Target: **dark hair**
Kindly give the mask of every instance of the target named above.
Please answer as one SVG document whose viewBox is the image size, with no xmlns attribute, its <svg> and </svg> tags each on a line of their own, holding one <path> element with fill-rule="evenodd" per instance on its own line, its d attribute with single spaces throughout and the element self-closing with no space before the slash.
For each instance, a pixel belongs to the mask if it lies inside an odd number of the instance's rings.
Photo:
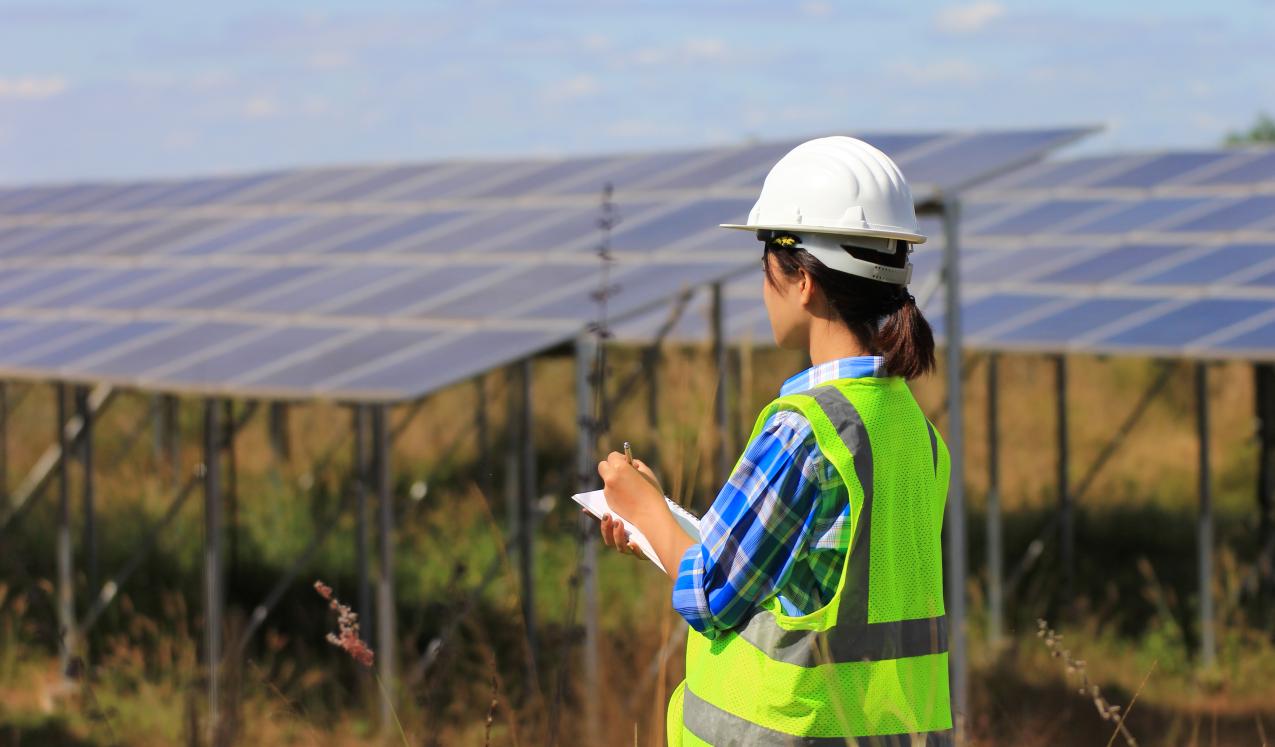
<svg viewBox="0 0 1275 747">
<path fill-rule="evenodd" d="M 763 262 L 768 284 L 777 285 L 768 258 L 774 256 L 776 266 L 785 277 L 792 278 L 804 269 L 819 286 L 836 314 L 870 353 L 882 356 L 887 374 L 915 379 L 935 369 L 934 341 L 931 329 L 906 287 L 873 280 L 830 269 L 804 249 L 787 247 L 774 241 L 782 236 L 759 233 L 759 237 L 766 241 Z M 898 241 L 896 253 L 888 254 L 853 246 L 844 247 L 853 257 L 892 267 L 905 267 L 910 245 Z"/>
</svg>

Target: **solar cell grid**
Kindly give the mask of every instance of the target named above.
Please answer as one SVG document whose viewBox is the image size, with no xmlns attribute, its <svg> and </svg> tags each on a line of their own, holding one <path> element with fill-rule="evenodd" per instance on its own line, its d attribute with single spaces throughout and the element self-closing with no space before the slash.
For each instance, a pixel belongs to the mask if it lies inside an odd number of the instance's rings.
<svg viewBox="0 0 1275 747">
<path fill-rule="evenodd" d="M 1204 214 L 1187 221 L 1169 224 L 1166 228 L 1174 231 L 1189 232 L 1205 232 L 1242 230 L 1269 220 L 1275 213 L 1275 195 L 1259 195 L 1245 198 L 1233 198 Z"/>
<path fill-rule="evenodd" d="M 85 283 L 61 286 L 55 291 L 43 296 L 40 300 L 40 307 L 51 309 L 56 309 L 80 306 L 86 302 L 91 306 L 94 298 L 104 295 L 115 294 L 135 286 L 154 281 L 166 274 L 163 269 L 142 268 L 108 269 L 94 269 L 92 279 Z"/>
<path fill-rule="evenodd" d="M 1275 182 L 1275 150 L 1265 151 L 1255 151 L 1247 158 L 1231 167 L 1191 181 L 1195 184 L 1208 185 L 1255 185 Z"/>
<path fill-rule="evenodd" d="M 1092 299 L 1079 299 L 1071 306 L 1017 327 L 1013 327 L 994 336 L 1000 342 L 1065 344 L 1076 338 L 1082 337 L 1105 325 L 1128 316 L 1147 310 L 1162 302 L 1158 299 L 1136 298 L 1096 298 Z"/>
<path fill-rule="evenodd" d="M 130 378 L 141 376 L 151 369 L 172 364 L 192 355 L 206 353 L 209 349 L 233 339 L 254 333 L 255 329 L 249 325 L 218 322 L 210 322 L 170 327 L 168 334 L 151 338 L 126 350 L 105 354 L 90 363 L 89 369 L 94 375 Z"/>
<path fill-rule="evenodd" d="M 1130 201 L 1126 204 L 1114 203 L 1115 210 L 1089 220 L 1071 224 L 1067 227 L 1067 233 L 1076 234 L 1098 234 L 1123 233 L 1135 230 L 1153 230 L 1156 225 L 1171 221 L 1208 203 L 1209 198 L 1199 197 L 1188 197 L 1184 198 L 1155 198 Z"/>
<path fill-rule="evenodd" d="M 1214 298 L 1195 301 L 1099 341 L 1104 343 L 1135 348 L 1181 348 L 1206 335 L 1217 332 L 1250 317 L 1266 312 L 1275 307 L 1271 302 L 1251 300 Z"/>
<path fill-rule="evenodd" d="M 291 215 L 226 221 L 216 233 L 187 242 L 168 247 L 166 253 L 178 255 L 209 255 L 232 249 L 242 251 L 253 242 L 260 242 L 275 233 L 290 228 L 303 219 L 299 216 Z"/>
<path fill-rule="evenodd" d="M 735 223 L 744 221 L 754 201 L 729 198 L 696 201 L 649 218 L 637 217 L 621 225 L 611 236 L 611 247 L 618 252 L 653 252 L 706 233 L 721 223 Z"/>
<path fill-rule="evenodd" d="M 1180 252 L 1184 245 L 1133 244 L 1120 246 L 1105 252 L 1089 257 L 1078 263 L 1041 276 L 1037 279 L 1042 282 L 1057 283 L 1097 284 L 1114 280 L 1125 274 L 1135 271 Z"/>
<path fill-rule="evenodd" d="M 1109 203 L 1098 199 L 1068 199 L 1064 200 L 1044 200 L 1026 204 L 1020 211 L 987 225 L 979 226 L 978 235 L 1019 235 L 1046 232 L 1051 228 L 1088 212 L 1104 208 Z"/>
<path fill-rule="evenodd" d="M 365 286 L 378 284 L 407 272 L 410 268 L 387 265 L 361 265 L 363 266 L 341 267 L 311 275 L 305 280 L 282 292 L 259 296 L 242 304 L 247 310 L 272 313 L 291 314 L 312 313 L 347 296 L 358 294 Z"/>
<path fill-rule="evenodd" d="M 133 345 L 153 336 L 158 337 L 173 326 L 168 323 L 149 321 L 134 321 L 122 323 L 98 325 L 96 333 L 72 339 L 63 338 L 58 346 L 51 346 L 21 360 L 22 364 L 39 370 L 52 370 L 104 355 L 107 351 L 128 350 Z"/>
<path fill-rule="evenodd" d="M 467 214 L 466 211 L 451 210 L 418 214 L 402 217 L 397 216 L 384 218 L 380 221 L 369 224 L 366 231 L 342 238 L 334 243 L 330 243 L 321 248 L 324 254 L 357 254 L 384 251 Z"/>
<path fill-rule="evenodd" d="M 327 312 L 336 315 L 363 316 L 402 316 L 410 309 L 419 306 L 426 301 L 456 287 L 461 287 L 493 271 L 491 267 L 481 266 L 449 265 L 443 267 L 423 269 L 400 275 L 395 282 L 378 287 L 374 293 L 341 300 L 330 306 Z"/>
<path fill-rule="evenodd" d="M 283 366 L 268 365 L 254 370 L 250 361 L 245 361 L 245 374 L 236 376 L 232 381 L 247 385 L 294 390 L 309 390 L 324 381 L 366 367 L 390 356 L 401 355 L 437 336 L 437 332 L 382 329 L 368 331 L 355 337 L 338 338 L 340 344 L 310 348 L 293 357 L 280 359 Z"/>
<path fill-rule="evenodd" d="M 404 397 L 420 391 L 432 391 L 512 360 L 517 360 L 563 340 L 560 332 L 531 330 L 508 331 L 490 330 L 454 337 L 432 340 L 432 346 L 419 348 L 402 357 L 347 376 L 336 383 L 344 391 L 380 396 Z"/>
<path fill-rule="evenodd" d="M 1194 153 L 1174 153 L 1162 155 L 1128 169 L 1089 183 L 1090 187 L 1131 187 L 1146 188 L 1181 177 L 1225 158 L 1226 154 L 1213 151 Z"/>
<path fill-rule="evenodd" d="M 1157 272 L 1133 279 L 1133 283 L 1143 285 L 1202 285 L 1218 281 L 1263 263 L 1275 259 L 1275 245 L 1249 244 L 1232 244 L 1216 246 L 1201 246 L 1195 254 L 1180 263 Z"/>
<path fill-rule="evenodd" d="M 66 285 L 74 284 L 92 276 L 95 272 L 92 268 L 71 267 L 32 271 L 25 274 L 27 278 L 26 282 L 0 289 L 0 307 L 20 306 L 33 297 L 47 295 L 50 291 Z"/>
</svg>

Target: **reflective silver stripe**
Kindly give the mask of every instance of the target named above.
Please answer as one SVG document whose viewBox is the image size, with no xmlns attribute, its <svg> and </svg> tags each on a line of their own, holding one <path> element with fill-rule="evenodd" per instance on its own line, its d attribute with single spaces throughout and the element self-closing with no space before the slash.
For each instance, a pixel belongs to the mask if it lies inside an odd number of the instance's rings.
<svg viewBox="0 0 1275 747">
<path fill-rule="evenodd" d="M 695 736 L 717 747 L 771 746 L 794 747 L 892 747 L 952 747 L 954 743 L 953 732 L 949 730 L 919 734 L 825 737 L 802 737 L 770 729 L 725 711 L 698 697 L 690 688 L 683 688 L 683 725 Z"/>
<path fill-rule="evenodd" d="M 770 613 L 763 611 L 756 614 L 739 634 L 771 659 L 805 667 L 834 663 L 889 660 L 945 652 L 948 648 L 946 620 L 944 616 L 894 622 L 853 625 L 841 623 L 831 631 L 787 630 L 780 627 Z"/>
<path fill-rule="evenodd" d="M 862 488 L 864 498 L 859 517 L 859 531 L 854 539 L 845 571 L 848 575 L 836 623 L 830 631 L 787 630 L 780 627 L 770 613 L 760 610 L 738 634 L 772 659 L 802 666 L 812 666 L 823 663 L 873 661 L 917 656 L 947 651 L 947 624 L 944 616 L 883 623 L 868 623 L 867 604 L 873 494 L 873 457 L 868 433 L 857 410 L 835 386 L 821 386 L 804 393 L 814 398 L 831 422 L 838 425 L 838 434 L 853 457 L 855 476 Z M 937 456 L 937 446 L 931 430 L 932 449 Z"/>
</svg>

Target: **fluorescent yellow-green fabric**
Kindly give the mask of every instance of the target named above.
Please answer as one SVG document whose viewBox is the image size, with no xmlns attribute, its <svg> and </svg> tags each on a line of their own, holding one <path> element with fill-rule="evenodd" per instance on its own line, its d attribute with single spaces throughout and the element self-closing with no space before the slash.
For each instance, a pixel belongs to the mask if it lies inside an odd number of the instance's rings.
<svg viewBox="0 0 1275 747">
<path fill-rule="evenodd" d="M 864 736 L 937 732 L 951 728 L 945 631 L 939 643 L 920 654 L 900 655 L 901 627 L 909 621 L 944 625 L 940 535 L 950 467 L 946 446 L 924 416 L 902 378 L 843 379 L 773 401 L 759 416 L 751 438 L 755 438 L 771 414 L 780 409 L 798 410 L 810 422 L 818 448 L 839 473 L 848 490 L 851 548 L 864 541 L 867 552 L 848 552 L 837 590 L 825 607 L 800 617 L 785 616 L 771 599 L 762 611 L 783 631 L 808 631 L 829 652 L 828 641 L 876 640 L 859 634 L 872 627 L 891 643 L 852 661 L 845 652 L 861 649 L 841 646 L 841 661 L 832 654 L 813 659 L 786 659 L 783 650 L 763 650 L 735 630 L 710 641 L 691 630 L 687 650 L 687 678 L 669 703 L 669 744 L 704 744 L 703 739 L 690 731 L 684 701 L 719 714 L 715 723 L 726 723 L 733 717 L 781 734 L 817 737 Z M 871 484 L 861 484 L 861 473 Z"/>
</svg>

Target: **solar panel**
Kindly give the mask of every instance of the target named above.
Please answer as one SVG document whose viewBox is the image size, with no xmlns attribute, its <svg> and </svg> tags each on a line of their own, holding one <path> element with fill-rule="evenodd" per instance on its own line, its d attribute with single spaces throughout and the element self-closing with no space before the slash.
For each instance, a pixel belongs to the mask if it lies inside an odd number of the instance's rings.
<svg viewBox="0 0 1275 747">
<path fill-rule="evenodd" d="M 979 235 L 1004 235 L 1046 233 L 1053 227 L 1084 214 L 1093 212 L 1106 206 L 1106 201 L 1095 199 L 1066 199 L 1062 200 L 1049 200 L 1026 204 L 1015 214 L 988 225 L 980 226 Z"/>
<path fill-rule="evenodd" d="M 573 338 L 596 316 L 601 264 L 588 254 L 599 246 L 599 188 L 609 182 L 617 188 L 608 314 L 620 321 L 653 309 L 684 289 L 749 271 L 746 284 L 728 284 L 727 308 L 741 313 L 731 329 L 765 332 L 756 310 L 758 244 L 750 235 L 715 227 L 744 217 L 755 199 L 757 183 L 794 141 L 632 155 L 330 168 L 166 181 L 58 185 L 0 192 L 0 368 L 9 376 L 103 380 L 136 387 L 282 397 L 407 398 Z M 921 180 L 951 187 L 1041 156 L 1045 150 L 1084 133 L 1078 129 L 1040 133 L 935 133 L 867 134 L 869 141 L 913 165 Z M 940 258 L 937 240 L 913 256 L 919 273 L 931 272 Z M 688 314 L 685 322 L 702 329 L 704 313 Z M 977 151 L 966 158 L 960 142 Z"/>
</svg>

